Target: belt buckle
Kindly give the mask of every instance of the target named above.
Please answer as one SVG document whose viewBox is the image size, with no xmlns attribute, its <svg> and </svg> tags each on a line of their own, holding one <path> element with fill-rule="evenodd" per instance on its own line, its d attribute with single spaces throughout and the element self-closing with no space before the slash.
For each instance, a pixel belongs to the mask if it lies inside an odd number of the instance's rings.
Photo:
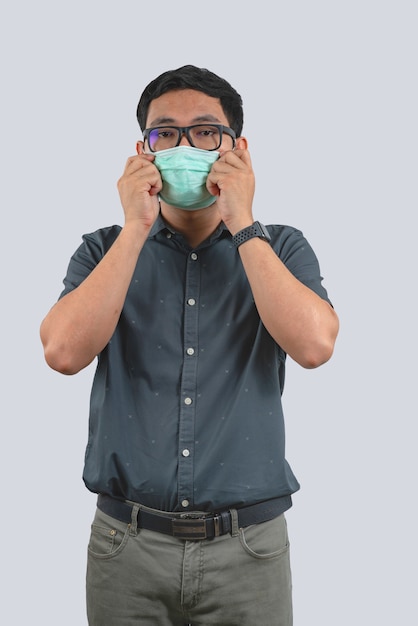
<svg viewBox="0 0 418 626">
<path fill-rule="evenodd" d="M 186 540 L 202 540 L 207 538 L 206 519 L 204 518 L 199 518 L 191 516 L 184 516 L 180 518 L 172 518 L 172 526 L 173 536 Z"/>
</svg>

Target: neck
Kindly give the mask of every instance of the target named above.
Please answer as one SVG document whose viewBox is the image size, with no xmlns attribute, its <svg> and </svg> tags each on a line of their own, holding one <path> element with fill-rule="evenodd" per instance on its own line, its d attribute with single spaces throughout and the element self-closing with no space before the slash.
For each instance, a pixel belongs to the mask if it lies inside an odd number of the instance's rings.
<svg viewBox="0 0 418 626">
<path fill-rule="evenodd" d="M 221 221 L 220 215 L 216 207 L 216 202 L 208 208 L 194 211 L 190 211 L 179 209 L 161 202 L 161 212 L 164 219 L 172 228 L 183 235 L 191 247 L 195 248 L 215 231 Z"/>
</svg>

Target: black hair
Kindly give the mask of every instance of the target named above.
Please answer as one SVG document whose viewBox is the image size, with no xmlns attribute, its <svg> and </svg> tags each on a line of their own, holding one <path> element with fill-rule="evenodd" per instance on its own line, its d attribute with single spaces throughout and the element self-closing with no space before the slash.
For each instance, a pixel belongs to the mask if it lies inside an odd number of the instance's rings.
<svg viewBox="0 0 418 626">
<path fill-rule="evenodd" d="M 208 70 L 191 65 L 185 65 L 177 69 L 166 71 L 149 83 L 141 95 L 137 108 L 137 117 L 141 130 L 145 129 L 150 102 L 167 92 L 176 90 L 191 89 L 202 92 L 212 97 L 219 98 L 223 110 L 230 126 L 235 132 L 237 137 L 241 136 L 243 124 L 243 113 L 242 98 L 237 92 L 227 81 Z"/>
</svg>

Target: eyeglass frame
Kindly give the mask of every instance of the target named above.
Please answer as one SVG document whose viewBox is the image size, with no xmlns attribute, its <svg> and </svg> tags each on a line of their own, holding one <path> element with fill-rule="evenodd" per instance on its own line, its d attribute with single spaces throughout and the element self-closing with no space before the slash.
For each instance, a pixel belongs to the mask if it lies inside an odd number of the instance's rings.
<svg viewBox="0 0 418 626">
<path fill-rule="evenodd" d="M 151 152 L 158 152 L 158 150 L 153 150 L 150 145 L 149 138 L 150 133 L 158 129 L 174 129 L 178 131 L 178 140 L 174 147 L 178 147 L 184 134 L 185 135 L 192 148 L 196 148 L 189 134 L 190 129 L 202 126 L 209 126 L 217 128 L 220 134 L 219 145 L 215 148 L 207 149 L 207 151 L 211 151 L 218 150 L 222 143 L 223 137 L 223 133 L 231 137 L 233 142 L 233 148 L 235 148 L 236 140 L 236 134 L 234 130 L 229 127 L 220 124 L 212 123 L 201 123 L 199 124 L 195 124 L 188 126 L 182 127 L 166 125 L 148 128 L 143 131 L 143 139 L 148 141 L 148 145 Z"/>
</svg>

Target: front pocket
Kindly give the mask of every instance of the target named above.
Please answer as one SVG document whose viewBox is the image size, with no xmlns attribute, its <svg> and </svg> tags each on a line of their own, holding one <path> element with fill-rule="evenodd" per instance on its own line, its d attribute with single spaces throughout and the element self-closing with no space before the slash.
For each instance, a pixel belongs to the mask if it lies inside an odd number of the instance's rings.
<svg viewBox="0 0 418 626">
<path fill-rule="evenodd" d="M 114 526 L 111 521 L 111 518 L 107 516 L 110 523 L 103 523 L 103 519 L 97 520 L 97 515 L 91 527 L 90 539 L 88 546 L 89 554 L 96 558 L 100 558 L 104 559 L 113 557 L 120 553 L 125 546 L 129 538 L 129 525 L 124 525 L 116 520 Z"/>
<path fill-rule="evenodd" d="M 245 528 L 241 528 L 239 534 L 239 538 L 241 545 L 246 552 L 251 556 L 258 559 L 269 559 L 277 557 L 289 550 L 289 542 L 286 521 L 283 514 L 275 519 Z"/>
</svg>

